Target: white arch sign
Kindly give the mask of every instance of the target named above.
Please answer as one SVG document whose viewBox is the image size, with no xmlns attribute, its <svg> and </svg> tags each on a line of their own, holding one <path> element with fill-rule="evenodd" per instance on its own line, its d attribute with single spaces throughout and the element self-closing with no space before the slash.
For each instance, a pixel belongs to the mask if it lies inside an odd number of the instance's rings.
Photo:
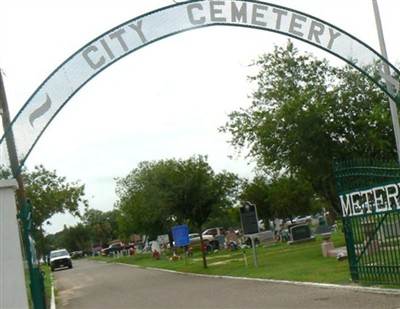
<svg viewBox="0 0 400 309">
<path fill-rule="evenodd" d="M 358 39 L 333 25 L 305 13 L 277 5 L 259 1 L 243 0 L 220 0 L 210 1 L 198 0 L 178 3 L 158 9 L 132 19 L 111 29 L 88 43 L 71 56 L 50 74 L 31 96 L 18 113 L 1 139 L 0 144 L 4 142 L 7 135 L 13 133 L 18 150 L 19 169 L 23 166 L 25 161 L 42 134 L 63 107 L 75 93 L 98 74 L 115 62 L 137 50 L 159 40 L 190 30 L 213 26 L 230 26 L 254 28 L 281 34 L 301 40 L 326 51 L 349 63 L 362 72 L 374 82 L 390 97 L 399 105 L 400 99 L 398 95 L 399 81 L 394 77 L 378 72 L 379 80 L 363 71 L 363 66 L 375 62 L 387 64 L 396 76 L 400 76 L 400 72 L 391 64 L 386 61 L 380 54 Z M 387 92 L 386 83 L 391 84 L 397 90 L 394 94 Z"/>
</svg>

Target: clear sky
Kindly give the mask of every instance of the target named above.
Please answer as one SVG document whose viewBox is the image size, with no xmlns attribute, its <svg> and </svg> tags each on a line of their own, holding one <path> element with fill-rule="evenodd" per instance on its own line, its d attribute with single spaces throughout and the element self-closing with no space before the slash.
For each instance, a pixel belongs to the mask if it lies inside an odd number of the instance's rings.
<svg viewBox="0 0 400 309">
<path fill-rule="evenodd" d="M 208 161 L 216 172 L 227 170 L 245 177 L 252 177 L 254 168 L 243 157 L 228 159 L 235 152 L 227 143 L 229 137 L 216 130 L 227 121 L 227 113 L 249 105 L 253 85 L 245 78 L 253 72 L 247 65 L 263 53 L 271 52 L 274 45 L 284 45 L 288 38 L 270 32 L 232 27 L 213 27 L 186 32 L 160 41 L 131 54 L 110 67 L 92 80 L 71 99 L 45 132 L 27 161 L 28 168 L 41 163 L 49 170 L 56 170 L 59 176 L 66 176 L 69 182 L 79 180 L 86 185 L 86 194 L 90 207 L 104 211 L 111 210 L 116 199 L 114 178 L 126 176 L 140 161 L 174 158 L 186 159 L 197 154 L 208 155 Z M 173 0 L 48 0 L 2 0 L 0 4 L 0 62 L 12 118 L 29 97 L 50 73 L 73 53 L 95 37 L 124 22 L 142 14 L 173 3 Z M 347 31 L 379 51 L 378 42 L 371 0 L 283 0 L 270 2 L 308 13 Z M 400 57 L 398 13 L 400 9 L 400 2 L 393 0 L 378 0 L 389 58 L 391 62 L 397 64 Z M 64 224 L 74 225 L 76 221 L 69 214 L 52 217 L 52 225 L 46 229 L 49 234 L 61 230 Z M 333 57 L 309 45 L 294 41 L 299 48 L 329 59 Z"/>
</svg>

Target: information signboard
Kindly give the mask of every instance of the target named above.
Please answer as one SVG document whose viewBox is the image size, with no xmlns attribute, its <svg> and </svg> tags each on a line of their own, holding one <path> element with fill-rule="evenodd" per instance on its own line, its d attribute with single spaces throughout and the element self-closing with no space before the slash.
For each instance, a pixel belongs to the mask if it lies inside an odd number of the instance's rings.
<svg viewBox="0 0 400 309">
<path fill-rule="evenodd" d="M 174 226 L 172 229 L 173 238 L 175 243 L 175 246 L 185 246 L 190 244 L 189 232 L 188 227 L 187 225 L 181 225 L 179 226 Z"/>
<path fill-rule="evenodd" d="M 240 216 L 244 235 L 248 235 L 255 234 L 259 233 L 259 229 L 257 212 L 256 207 L 255 205 L 248 202 L 245 202 L 243 206 L 240 209 Z"/>
</svg>

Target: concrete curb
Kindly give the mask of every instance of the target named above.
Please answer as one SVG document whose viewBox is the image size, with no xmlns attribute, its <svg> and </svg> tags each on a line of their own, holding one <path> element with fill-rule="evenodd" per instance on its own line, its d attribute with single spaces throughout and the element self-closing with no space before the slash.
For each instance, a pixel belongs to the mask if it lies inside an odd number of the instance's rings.
<svg viewBox="0 0 400 309">
<path fill-rule="evenodd" d="M 54 288 L 54 279 L 52 274 L 51 276 L 52 285 L 51 288 L 51 298 L 50 309 L 56 309 L 55 297 Z"/>
<path fill-rule="evenodd" d="M 184 275 L 188 275 L 204 277 L 211 277 L 224 279 L 228 279 L 250 281 L 255 281 L 275 283 L 282 284 L 302 286 L 307 286 L 324 288 L 337 289 L 345 289 L 354 291 L 371 293 L 391 295 L 400 295 L 400 290 L 396 289 L 389 289 L 372 287 L 350 286 L 334 284 L 319 283 L 311 282 L 305 282 L 293 281 L 281 280 L 265 279 L 242 277 L 223 276 L 217 275 L 210 275 L 187 273 L 177 271 L 169 270 L 154 268 L 149 268 L 148 269 L 167 272 L 178 273 Z M 122 264 L 126 265 L 132 266 L 128 264 Z"/>
<path fill-rule="evenodd" d="M 389 295 L 400 295 L 400 289 L 389 289 L 373 287 L 348 286 L 344 285 L 307 282 L 280 280 L 264 279 L 244 277 L 237 277 L 217 275 L 212 275 L 198 274 L 188 273 L 171 270 L 149 267 L 145 267 L 145 269 L 164 272 L 175 273 L 188 276 L 209 277 L 217 278 L 222 279 L 239 280 L 246 281 L 255 281 L 271 283 L 293 285 L 299 286 L 303 286 L 318 287 L 328 289 L 334 289 L 349 290 L 359 292 L 380 294 Z M 53 276 L 52 276 L 51 298 L 51 302 L 50 309 L 56 309 L 55 294 Z M 116 262 L 115 264 L 136 268 L 141 268 L 136 265 Z M 398 309 L 400 309 L 400 307 L 395 307 Z"/>
</svg>

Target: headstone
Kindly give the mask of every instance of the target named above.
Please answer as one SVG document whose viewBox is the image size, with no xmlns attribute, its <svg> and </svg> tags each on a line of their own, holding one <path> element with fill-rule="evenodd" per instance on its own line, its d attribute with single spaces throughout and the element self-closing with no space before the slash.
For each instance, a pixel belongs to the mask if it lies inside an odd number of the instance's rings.
<svg viewBox="0 0 400 309">
<path fill-rule="evenodd" d="M 214 237 L 214 240 L 217 240 L 219 245 L 219 249 L 221 249 L 225 247 L 225 236 L 223 235 L 218 235 Z"/>
<path fill-rule="evenodd" d="M 331 233 L 332 231 L 332 227 L 327 225 L 320 225 L 316 228 L 315 233 L 318 234 L 324 234 Z"/>
<path fill-rule="evenodd" d="M 271 231 L 263 231 L 258 234 L 258 238 L 261 244 L 265 246 L 268 246 L 274 244 L 275 240 L 274 237 L 274 233 Z"/>
<path fill-rule="evenodd" d="M 317 227 L 315 230 L 315 234 L 318 234 L 322 236 L 324 242 L 328 242 L 330 238 L 332 231 L 332 227 L 326 224 L 325 221 L 324 221 L 322 225 L 317 226 Z M 325 255 L 323 256 L 328 256 L 326 255 Z M 330 247 L 329 250 L 331 249 Z M 333 243 L 332 244 L 333 246 Z"/>
<path fill-rule="evenodd" d="M 289 223 L 288 225 L 287 223 L 287 228 L 290 233 L 291 229 L 291 228 L 299 224 L 293 223 Z"/>
<path fill-rule="evenodd" d="M 228 242 L 233 241 L 237 243 L 239 242 L 239 240 L 237 234 L 232 230 L 231 230 L 226 233 L 226 241 Z"/>
<path fill-rule="evenodd" d="M 157 241 L 159 245 L 165 245 L 169 243 L 169 238 L 168 234 L 164 234 L 162 235 L 158 235 L 157 237 Z"/>
<path fill-rule="evenodd" d="M 151 244 L 151 251 L 153 252 L 155 251 L 160 252 L 161 250 L 160 251 L 160 246 L 158 242 L 159 241 L 152 241 Z"/>
<path fill-rule="evenodd" d="M 282 225 L 284 224 L 282 219 L 275 218 L 272 223 L 274 227 L 274 231 L 277 232 L 281 231 L 283 227 Z"/>
<path fill-rule="evenodd" d="M 321 216 L 318 217 L 318 222 L 319 226 L 323 226 L 327 224 L 326 223 L 325 217 Z"/>
<path fill-rule="evenodd" d="M 292 226 L 290 229 L 290 233 L 292 237 L 292 241 L 287 242 L 289 245 L 292 244 L 310 241 L 315 241 L 315 237 L 313 236 L 312 235 L 311 230 L 308 224 L 297 224 L 299 225 Z"/>
<path fill-rule="evenodd" d="M 226 233 L 226 245 L 228 249 L 232 250 L 236 250 L 238 247 L 239 243 L 239 239 L 237 235 L 232 228 Z"/>
<path fill-rule="evenodd" d="M 322 236 L 323 241 L 321 245 L 322 255 L 325 257 L 331 256 L 331 253 L 334 249 L 334 244 L 331 240 L 330 242 L 330 238 L 332 231 L 332 227 L 327 224 L 325 218 L 326 217 L 320 216 L 318 219 L 318 225 L 315 230 L 315 234 L 318 234 Z"/>
<path fill-rule="evenodd" d="M 334 245 L 333 242 L 327 241 L 325 241 L 321 244 L 322 254 L 324 257 L 328 257 L 329 256 L 329 252 L 333 250 L 334 249 Z"/>
<path fill-rule="evenodd" d="M 300 224 L 294 226 L 290 229 L 293 241 L 301 240 L 306 239 L 311 237 L 311 231 L 308 225 L 306 224 Z"/>
</svg>

